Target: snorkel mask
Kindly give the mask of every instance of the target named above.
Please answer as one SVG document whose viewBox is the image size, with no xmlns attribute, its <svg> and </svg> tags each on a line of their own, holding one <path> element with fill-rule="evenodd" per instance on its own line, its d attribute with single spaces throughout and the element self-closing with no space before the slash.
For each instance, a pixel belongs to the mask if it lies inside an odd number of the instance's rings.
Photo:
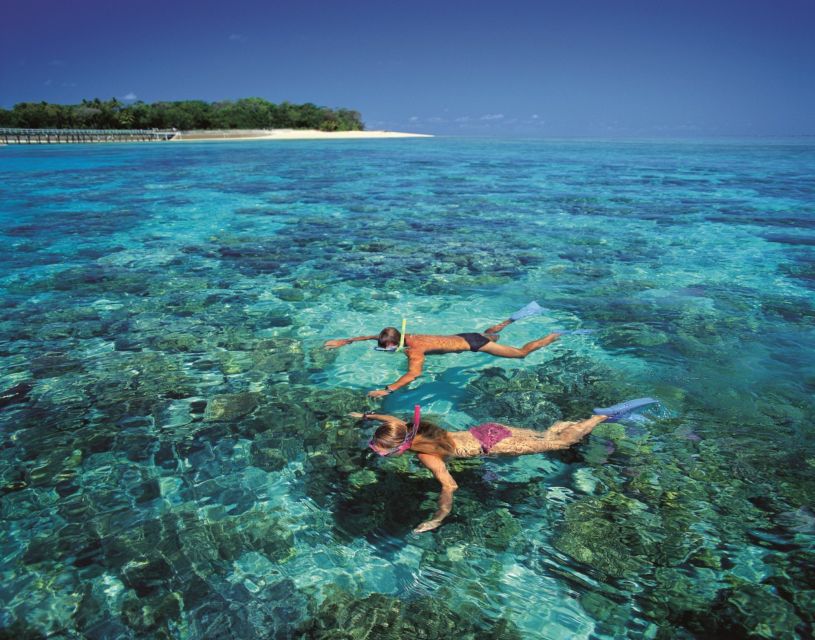
<svg viewBox="0 0 815 640">
<path fill-rule="evenodd" d="M 395 447 L 387 450 L 383 450 L 377 447 L 373 440 L 369 440 L 368 446 L 380 457 L 385 457 L 400 454 L 409 449 L 413 442 L 418 431 L 420 420 L 420 405 L 415 405 L 414 410 L 413 424 L 407 432 L 405 438 L 402 443 Z"/>
<path fill-rule="evenodd" d="M 400 351 L 406 347 L 404 347 L 406 324 L 406 318 L 402 318 L 402 327 L 400 337 L 400 341 L 398 346 L 381 347 L 377 346 L 373 349 L 377 351 L 391 352 L 395 352 Z"/>
</svg>

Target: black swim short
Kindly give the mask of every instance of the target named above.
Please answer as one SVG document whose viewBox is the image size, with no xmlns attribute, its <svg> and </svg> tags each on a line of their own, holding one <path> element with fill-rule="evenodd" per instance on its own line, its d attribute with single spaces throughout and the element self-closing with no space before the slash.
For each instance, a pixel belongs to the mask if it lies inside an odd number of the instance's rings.
<svg viewBox="0 0 815 640">
<path fill-rule="evenodd" d="M 471 351 L 477 352 L 486 344 L 491 341 L 481 333 L 462 333 L 456 335 L 465 339 L 469 346 Z"/>
</svg>

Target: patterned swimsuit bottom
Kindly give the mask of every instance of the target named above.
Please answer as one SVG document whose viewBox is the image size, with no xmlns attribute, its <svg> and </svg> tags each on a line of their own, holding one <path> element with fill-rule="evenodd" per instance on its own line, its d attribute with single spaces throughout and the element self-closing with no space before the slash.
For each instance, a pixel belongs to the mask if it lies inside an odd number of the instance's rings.
<svg viewBox="0 0 815 640">
<path fill-rule="evenodd" d="M 479 441 L 483 453 L 488 454 L 493 447 L 499 442 L 512 435 L 511 430 L 500 424 L 492 422 L 488 422 L 468 429 L 469 433 Z"/>
</svg>

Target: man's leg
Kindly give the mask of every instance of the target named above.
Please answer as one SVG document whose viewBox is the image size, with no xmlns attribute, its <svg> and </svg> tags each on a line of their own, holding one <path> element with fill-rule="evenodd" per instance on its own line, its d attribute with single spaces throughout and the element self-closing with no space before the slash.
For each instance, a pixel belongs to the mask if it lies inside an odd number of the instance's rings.
<svg viewBox="0 0 815 640">
<path fill-rule="evenodd" d="M 504 321 L 487 329 L 483 333 L 492 341 L 497 341 L 499 338 L 498 333 L 504 328 L 513 322 L 510 318 Z"/>
<path fill-rule="evenodd" d="M 528 343 L 522 347 L 518 348 L 505 345 L 501 345 L 491 341 L 483 346 L 479 351 L 481 353 L 487 353 L 494 356 L 509 358 L 525 358 L 528 354 L 548 345 L 557 340 L 560 334 L 552 333 L 545 337 Z"/>
</svg>

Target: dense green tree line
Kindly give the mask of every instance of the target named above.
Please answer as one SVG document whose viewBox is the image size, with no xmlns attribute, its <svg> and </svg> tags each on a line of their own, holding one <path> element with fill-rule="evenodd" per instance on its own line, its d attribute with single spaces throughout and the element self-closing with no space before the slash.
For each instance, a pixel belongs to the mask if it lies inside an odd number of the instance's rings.
<svg viewBox="0 0 815 640">
<path fill-rule="evenodd" d="M 250 98 L 210 103 L 198 100 L 125 104 L 114 98 L 108 101 L 97 100 L 84 100 L 79 105 L 64 105 L 45 103 L 18 103 L 10 110 L 0 109 L 0 127 L 100 129 L 166 129 L 175 128 L 181 130 L 206 129 L 260 129 L 277 128 L 318 129 L 328 131 L 347 131 L 365 129 L 358 111 L 343 109 L 332 109 L 308 103 L 298 105 L 285 102 L 275 104 L 260 98 Z"/>
</svg>

